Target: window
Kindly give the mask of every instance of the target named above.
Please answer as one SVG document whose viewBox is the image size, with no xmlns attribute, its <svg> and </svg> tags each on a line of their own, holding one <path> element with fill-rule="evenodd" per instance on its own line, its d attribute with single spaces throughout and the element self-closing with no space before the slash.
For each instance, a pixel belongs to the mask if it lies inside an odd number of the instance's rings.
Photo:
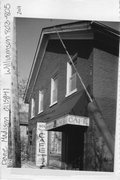
<svg viewBox="0 0 120 180">
<path fill-rule="evenodd" d="M 67 62 L 67 77 L 66 92 L 66 96 L 67 96 L 77 91 L 76 84 L 77 76 L 73 66 L 70 62 Z M 73 59 L 74 64 L 77 62 L 74 60 L 77 60 L 77 54 L 75 54 L 72 59 Z"/>
<path fill-rule="evenodd" d="M 50 143 L 49 152 L 52 156 L 52 154 L 60 155 L 61 153 L 62 139 L 62 133 L 60 132 L 54 131 L 50 131 L 52 132 L 49 132 Z"/>
<path fill-rule="evenodd" d="M 32 119 L 35 115 L 35 102 L 33 97 L 31 100 L 31 117 Z"/>
<path fill-rule="evenodd" d="M 58 87 L 58 79 L 56 74 L 52 79 L 51 77 L 51 105 L 55 104 L 56 103 L 57 103 Z"/>
<path fill-rule="evenodd" d="M 43 105 L 44 95 L 44 91 L 42 90 L 43 91 L 39 91 L 39 100 L 38 113 L 44 112 L 43 111 Z"/>
</svg>

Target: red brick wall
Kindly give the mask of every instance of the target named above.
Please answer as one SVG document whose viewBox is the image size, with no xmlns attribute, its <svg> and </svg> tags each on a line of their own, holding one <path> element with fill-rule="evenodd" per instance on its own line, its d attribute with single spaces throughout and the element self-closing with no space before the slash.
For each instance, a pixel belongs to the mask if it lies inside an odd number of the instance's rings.
<svg viewBox="0 0 120 180">
<path fill-rule="evenodd" d="M 118 64 L 118 60 L 116 56 L 101 50 L 95 48 L 94 50 L 93 73 L 93 94 L 101 110 L 106 123 L 107 123 L 107 125 L 112 134 L 114 135 L 115 131 L 115 126 L 116 108 L 116 102 L 117 84 L 117 74 Z"/>
<path fill-rule="evenodd" d="M 84 44 L 84 48 L 82 47 L 82 43 L 76 47 L 77 49 L 78 55 L 77 68 L 86 86 L 91 85 L 91 89 L 93 90 L 93 94 L 100 108 L 106 123 L 111 133 L 114 135 L 115 129 L 115 118 L 116 106 L 115 108 L 116 102 L 116 95 L 117 73 L 117 67 L 118 61 L 116 56 L 96 48 L 92 52 L 92 43 L 88 46 Z M 56 45 L 56 53 L 51 44 L 51 49 L 45 53 L 44 59 L 34 87 L 32 97 L 36 98 L 35 99 L 35 111 L 36 117 L 29 121 L 29 128 L 34 131 L 36 127 L 36 122 L 39 121 L 44 120 L 42 117 L 42 113 L 38 116 L 38 93 L 40 89 L 44 89 L 45 94 L 44 101 L 44 113 L 52 113 L 61 101 L 65 99 L 66 89 L 66 67 L 68 58 L 64 51 L 59 49 L 59 53 Z M 50 95 L 51 81 L 51 77 L 58 71 L 58 103 L 50 108 Z M 31 158 L 34 162 L 35 160 L 35 133 L 33 133 L 33 141 L 30 152 Z M 77 87 L 78 91 L 82 90 L 83 88 L 77 78 Z M 86 137 L 91 136 L 89 130 L 87 135 L 85 134 Z M 69 51 L 73 56 L 74 54 L 69 48 Z M 97 136 L 99 134 L 96 130 Z M 100 134 L 99 138 L 102 139 Z M 86 142 L 88 142 L 87 139 L 86 138 Z M 84 167 L 87 169 L 87 166 Z"/>
<path fill-rule="evenodd" d="M 48 111 L 48 110 L 56 108 L 57 105 L 53 106 L 54 107 L 49 107 L 50 105 L 50 101 L 51 83 L 51 79 L 53 75 L 57 72 L 58 72 L 58 105 L 64 98 L 65 100 L 66 90 L 66 73 L 68 57 L 65 52 L 58 53 L 51 50 L 51 52 L 49 51 L 46 52 L 44 58 L 43 62 L 34 87 L 32 97 L 36 98 L 35 99 L 35 111 L 36 117 L 38 114 L 38 93 L 40 89 L 44 89 L 45 96 L 44 99 L 44 111 Z M 77 64 L 77 68 L 87 88 L 88 84 L 90 84 L 90 80 L 92 77 L 90 74 L 90 70 L 92 67 L 92 58 L 91 43 L 88 48 L 87 41 L 86 44 L 86 49 L 84 46 L 84 53 L 83 50 L 82 49 L 82 56 L 83 56 L 83 54 L 88 54 L 88 51 L 89 53 L 90 54 L 85 57 L 81 57 L 81 54 L 80 56 L 81 50 L 80 45 L 82 46 L 82 44 L 80 44 L 79 46 L 79 50 Z M 77 87 L 78 91 L 83 89 L 83 88 L 78 78 L 77 79 Z"/>
<path fill-rule="evenodd" d="M 35 98 L 35 115 L 36 117 L 30 120 L 29 121 L 29 128 L 31 129 L 34 127 L 36 127 L 36 122 L 39 121 L 43 120 L 42 117 L 42 112 L 39 116 L 38 113 L 38 93 L 40 89 L 44 89 L 45 96 L 44 97 L 44 113 L 50 113 L 57 107 L 59 103 L 65 99 L 66 89 L 66 75 L 67 63 L 68 57 L 64 51 L 59 52 L 54 52 L 54 46 L 52 50 L 51 48 L 51 51 L 47 51 L 45 54 L 43 62 L 34 87 L 32 96 L 31 97 Z M 91 42 L 88 47 L 88 45 L 87 40 L 86 43 L 84 45 L 84 50 L 83 47 L 83 43 L 80 43 L 77 51 L 78 53 L 77 68 L 83 80 L 86 85 L 86 87 L 90 84 L 90 80 L 92 77 L 90 74 L 90 70 L 92 67 L 92 60 L 93 56 Z M 58 103 L 55 105 L 51 107 L 49 107 L 50 105 L 50 96 L 51 82 L 51 78 L 57 71 L 58 73 Z M 32 145 L 31 156 L 32 156 L 32 160 L 35 160 L 34 156 L 35 150 L 35 138 L 34 136 L 34 141 Z M 77 87 L 78 91 L 83 90 L 83 88 L 81 84 L 77 78 Z M 69 50 L 69 52 L 73 55 L 75 54 Z M 82 51 L 81 49 L 82 46 Z"/>
<path fill-rule="evenodd" d="M 105 122 L 110 132 L 113 136 L 114 138 L 115 132 L 116 112 L 116 101 L 117 83 L 118 57 L 102 50 L 95 48 L 94 47 L 93 53 L 94 51 L 93 60 L 93 95 L 98 104 Z M 105 141 L 105 140 L 96 125 L 94 120 L 91 116 L 90 119 L 90 125 L 86 133 L 85 133 L 84 160 L 84 169 L 89 170 L 109 171 L 113 171 L 114 166 L 114 158 L 110 152 Z"/>
</svg>

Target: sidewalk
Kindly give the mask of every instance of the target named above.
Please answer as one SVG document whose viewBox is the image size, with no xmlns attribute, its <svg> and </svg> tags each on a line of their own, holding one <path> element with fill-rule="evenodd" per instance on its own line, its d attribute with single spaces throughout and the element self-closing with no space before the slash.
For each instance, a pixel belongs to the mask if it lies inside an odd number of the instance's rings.
<svg viewBox="0 0 120 180">
<path fill-rule="evenodd" d="M 26 168 L 39 169 L 61 169 L 56 166 L 54 164 L 53 166 L 43 167 L 41 168 L 35 165 L 35 163 L 30 161 L 23 161 L 21 164 L 21 168 Z"/>
<path fill-rule="evenodd" d="M 27 168 L 40 169 L 40 168 L 35 165 L 36 164 L 30 161 L 23 161 L 21 167 L 22 168 Z"/>
</svg>

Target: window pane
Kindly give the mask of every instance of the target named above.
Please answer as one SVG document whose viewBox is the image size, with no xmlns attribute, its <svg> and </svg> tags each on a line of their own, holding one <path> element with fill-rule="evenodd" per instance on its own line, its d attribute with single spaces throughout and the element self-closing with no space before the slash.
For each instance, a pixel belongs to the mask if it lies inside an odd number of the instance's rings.
<svg viewBox="0 0 120 180">
<path fill-rule="evenodd" d="M 61 132 L 56 132 L 52 131 L 51 133 L 50 131 L 50 154 L 61 154 L 61 140 L 62 136 Z"/>
<path fill-rule="evenodd" d="M 76 73 L 74 73 L 70 78 L 70 84 L 69 82 L 70 87 L 69 85 L 70 91 L 74 91 L 72 90 L 76 89 Z"/>
<path fill-rule="evenodd" d="M 53 92 L 53 102 L 57 101 L 57 89 L 54 89 Z"/>
<path fill-rule="evenodd" d="M 35 102 L 33 98 L 31 100 L 31 117 L 32 119 L 35 115 Z"/>
<path fill-rule="evenodd" d="M 51 78 L 51 104 L 52 104 L 57 101 L 58 85 L 58 80 L 56 75 L 52 80 Z"/>
<path fill-rule="evenodd" d="M 76 72 L 74 67 L 73 66 L 71 62 L 67 62 L 67 78 L 66 91 L 66 95 L 68 95 L 73 91 L 76 89 Z M 73 62 L 76 67 L 77 64 L 77 58 L 78 54 L 76 53 L 72 58 Z"/>
<path fill-rule="evenodd" d="M 42 110 L 43 112 L 43 103 L 44 95 L 44 91 L 39 91 L 39 114 Z"/>
<path fill-rule="evenodd" d="M 53 102 L 57 101 L 57 86 L 58 80 L 56 79 L 58 78 L 54 79 L 54 83 L 53 96 Z"/>
</svg>

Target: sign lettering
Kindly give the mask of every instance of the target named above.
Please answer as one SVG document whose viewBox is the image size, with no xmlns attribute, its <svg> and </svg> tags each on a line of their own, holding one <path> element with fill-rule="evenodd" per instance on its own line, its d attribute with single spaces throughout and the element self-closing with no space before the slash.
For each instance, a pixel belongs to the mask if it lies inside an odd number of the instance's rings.
<svg viewBox="0 0 120 180">
<path fill-rule="evenodd" d="M 36 165 L 39 166 L 46 166 L 47 164 L 47 148 L 48 134 L 47 134 L 48 132 L 46 130 L 46 123 L 37 123 L 37 127 L 36 142 Z"/>
</svg>

